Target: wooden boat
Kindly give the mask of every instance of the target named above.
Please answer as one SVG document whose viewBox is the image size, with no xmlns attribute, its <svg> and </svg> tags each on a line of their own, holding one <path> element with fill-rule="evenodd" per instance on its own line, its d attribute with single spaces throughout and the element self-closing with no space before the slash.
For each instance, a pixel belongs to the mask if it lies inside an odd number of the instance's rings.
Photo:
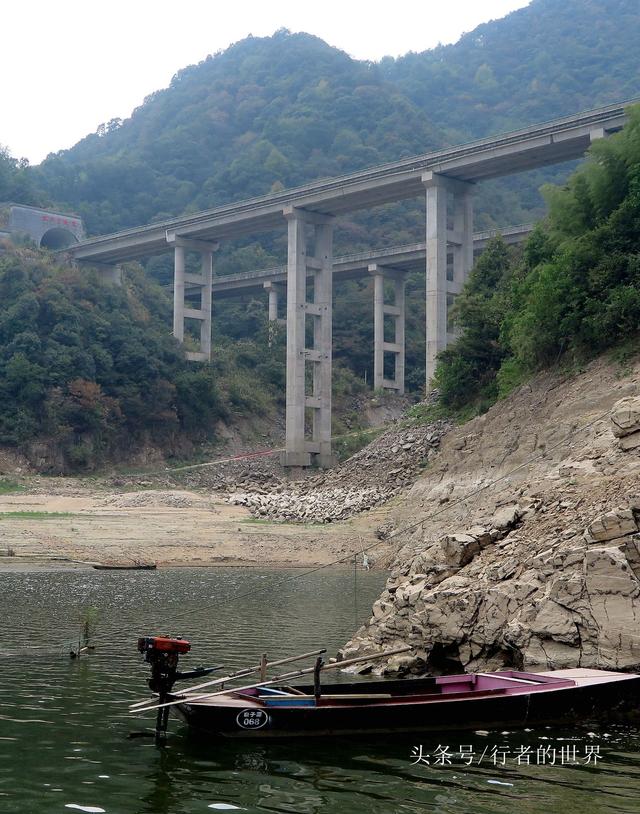
<svg viewBox="0 0 640 814">
<path fill-rule="evenodd" d="M 122 564 L 100 564 L 96 563 L 91 566 L 97 570 L 156 570 L 157 567 L 156 563 L 144 563 Z"/>
<path fill-rule="evenodd" d="M 551 724 L 591 718 L 640 705 L 640 675 L 592 669 L 568 669 L 539 673 L 506 671 L 384 681 L 372 681 L 323 685 L 320 693 L 317 686 L 260 686 L 226 691 L 207 697 L 194 692 L 167 696 L 190 727 L 217 737 L 263 739 L 321 736 L 353 736 L 386 735 L 435 731 L 525 727 L 534 724 Z"/>
</svg>

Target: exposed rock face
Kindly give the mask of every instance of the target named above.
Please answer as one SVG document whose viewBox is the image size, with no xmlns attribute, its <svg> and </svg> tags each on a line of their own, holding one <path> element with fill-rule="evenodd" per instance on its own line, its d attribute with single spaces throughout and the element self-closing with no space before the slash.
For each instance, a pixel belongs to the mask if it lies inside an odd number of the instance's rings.
<svg viewBox="0 0 640 814">
<path fill-rule="evenodd" d="M 414 651 L 374 665 L 375 672 L 437 672 L 498 669 L 508 666 L 531 669 L 577 666 L 640 670 L 640 453 L 623 449 L 612 436 L 605 416 L 608 409 L 616 437 L 628 438 L 640 430 L 640 364 L 624 382 L 602 363 L 594 363 L 586 373 L 567 382 L 547 375 L 493 408 L 486 414 L 449 433 L 425 475 L 416 483 L 394 521 L 402 545 L 397 550 L 385 591 L 373 607 L 372 617 L 340 652 L 346 658 L 409 642 Z M 417 530 L 411 521 L 425 519 Z"/>
</svg>

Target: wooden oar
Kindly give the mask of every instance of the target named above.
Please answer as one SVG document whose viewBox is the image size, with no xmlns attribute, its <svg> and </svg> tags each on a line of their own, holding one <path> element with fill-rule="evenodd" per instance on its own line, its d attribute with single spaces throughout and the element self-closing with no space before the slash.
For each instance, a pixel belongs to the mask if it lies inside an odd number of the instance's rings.
<svg viewBox="0 0 640 814">
<path fill-rule="evenodd" d="M 180 699 L 139 709 L 132 710 L 133 713 L 146 712 L 183 703 L 192 703 L 230 693 L 239 692 L 250 689 L 268 686 L 286 680 L 299 677 L 313 673 L 316 668 L 312 667 L 277 676 L 267 681 L 230 689 L 209 693 L 194 697 L 182 696 Z M 406 652 L 412 649 L 409 645 L 374 655 L 370 655 L 323 665 L 319 670 L 324 671 L 349 666 L 353 664 L 376 660 L 400 653 Z"/>
<path fill-rule="evenodd" d="M 259 665 L 242 669 L 229 675 L 186 688 L 183 693 L 191 692 L 205 687 L 217 685 L 224 683 L 233 679 L 241 678 L 263 670 L 263 658 Z M 266 667 L 278 666 L 311 657 L 321 655 L 326 653 L 326 648 L 270 662 L 266 662 Z M 151 702 L 148 698 L 144 700 L 130 703 L 130 707 L 132 711 L 137 707 L 141 707 Z"/>
</svg>

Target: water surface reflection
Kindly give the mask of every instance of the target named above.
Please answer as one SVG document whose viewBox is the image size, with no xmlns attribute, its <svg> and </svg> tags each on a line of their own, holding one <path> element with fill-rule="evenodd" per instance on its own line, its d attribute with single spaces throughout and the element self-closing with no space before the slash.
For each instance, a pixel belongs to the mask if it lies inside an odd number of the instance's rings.
<svg viewBox="0 0 640 814">
<path fill-rule="evenodd" d="M 528 744 L 535 750 L 543 743 L 558 749 L 573 742 L 581 755 L 587 745 L 599 745 L 602 757 L 598 765 L 492 765 L 491 761 L 467 766 L 457 760 L 445 766 L 412 762 L 415 740 L 247 744 L 214 742 L 194 736 L 174 720 L 166 749 L 157 750 L 150 739 L 127 737 L 151 724 L 153 719 L 131 719 L 127 713 L 127 701 L 143 696 L 147 671 L 135 649 L 136 636 L 149 633 L 184 634 L 194 642 L 192 664 L 222 662 L 230 669 L 253 663 L 264 648 L 273 659 L 325 645 L 333 652 L 367 615 L 385 577 L 373 572 L 358 574 L 358 599 L 354 606 L 353 571 L 330 570 L 283 583 L 292 573 L 233 568 L 120 573 L 73 571 L 0 573 L 2 626 L 0 634 L 0 813 L 5 814 L 64 814 L 67 805 L 101 808 L 110 814 L 187 814 L 219 810 L 209 806 L 235 806 L 246 811 L 309 814 L 328 811 L 388 814 L 407 812 L 530 814 L 559 810 L 564 814 L 592 812 L 627 814 L 640 811 L 640 732 L 631 728 L 530 731 L 467 736 L 467 744 L 479 755 L 489 744 L 514 750 Z M 94 655 L 73 662 L 65 655 L 78 634 L 79 620 L 90 605 L 99 609 L 99 647 Z M 423 753 L 431 755 L 444 745 L 430 735 L 422 740 Z M 457 735 L 446 743 L 454 752 L 461 746 Z M 251 598 L 235 604 L 232 597 L 249 591 Z"/>
</svg>

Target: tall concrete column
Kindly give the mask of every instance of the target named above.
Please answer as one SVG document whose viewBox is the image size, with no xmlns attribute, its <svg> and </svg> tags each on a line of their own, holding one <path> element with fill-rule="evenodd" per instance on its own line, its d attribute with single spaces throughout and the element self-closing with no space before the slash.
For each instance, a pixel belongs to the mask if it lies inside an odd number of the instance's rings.
<svg viewBox="0 0 640 814">
<path fill-rule="evenodd" d="M 406 277 L 405 272 L 371 263 L 368 270 L 374 277 L 374 389 L 391 389 L 403 394 L 405 385 L 405 293 Z M 388 380 L 384 375 L 384 353 L 392 353 L 394 358 L 394 377 Z M 394 287 L 394 304 L 385 304 L 385 279 L 392 279 Z M 393 317 L 394 331 L 392 341 L 385 341 L 385 316 Z"/>
<path fill-rule="evenodd" d="M 447 294 L 451 300 L 461 289 L 473 265 L 473 210 L 471 193 L 474 185 L 428 171 L 421 176 L 426 189 L 426 384 L 428 389 L 435 372 L 437 356 L 454 336 L 447 331 L 448 315 Z M 448 245 L 452 245 L 454 257 L 454 280 L 447 281 L 447 261 Z M 453 230 L 447 229 L 449 199 L 453 198 Z"/>
<path fill-rule="evenodd" d="M 305 437 L 305 378 L 306 276 L 307 271 L 305 222 L 303 218 L 297 215 L 295 210 L 285 210 L 288 234 L 287 293 L 287 338 L 286 383 L 285 451 L 280 459 L 284 466 L 308 466 L 311 462 L 311 454 L 306 450 Z"/>
<path fill-rule="evenodd" d="M 402 395 L 405 391 L 405 325 L 406 317 L 405 302 L 406 274 L 401 274 L 394 281 L 395 301 L 394 306 L 397 311 L 395 315 L 395 342 L 397 349 L 395 352 L 395 370 L 394 383 L 396 391 Z"/>
<path fill-rule="evenodd" d="M 287 342 L 286 429 L 285 450 L 281 457 L 284 466 L 308 466 L 313 462 L 324 467 L 332 466 L 331 442 L 332 279 L 332 218 L 287 206 L 284 211 L 288 226 L 287 305 Z M 306 348 L 306 320 L 308 314 L 313 320 L 313 348 Z M 306 362 L 312 363 L 312 393 L 306 394 Z M 313 275 L 314 302 L 307 303 L 307 274 Z M 314 251 L 310 257 L 307 252 L 307 229 L 314 229 Z M 313 413 L 311 438 L 307 438 L 306 415 L 307 408 Z"/>
<path fill-rule="evenodd" d="M 463 288 L 473 267 L 474 260 L 473 253 L 473 197 L 470 185 L 457 182 L 453 188 L 453 231 L 448 232 L 447 240 L 453 251 L 453 280 L 447 280 L 447 344 L 454 342 L 458 336 L 458 332 L 452 324 L 449 315 L 450 309 Z"/>
<path fill-rule="evenodd" d="M 314 293 L 312 317 L 314 326 L 314 352 L 320 356 L 313 359 L 313 393 L 306 403 L 313 408 L 313 419 L 312 442 L 318 449 L 316 463 L 323 468 L 330 468 L 335 462 L 331 448 L 332 414 L 332 322 L 333 272 L 333 224 L 329 222 L 315 224 L 315 260 L 321 267 L 314 271 Z"/>
<path fill-rule="evenodd" d="M 184 336 L 184 315 L 185 305 L 184 301 L 185 285 L 185 248 L 179 244 L 174 247 L 174 294 L 173 317 L 173 335 L 178 341 L 183 342 Z"/>
<path fill-rule="evenodd" d="M 185 318 L 199 322 L 199 349 L 195 351 L 185 351 L 185 357 L 191 361 L 209 361 L 211 357 L 212 302 L 213 256 L 219 244 L 184 239 L 171 234 L 167 239 L 174 247 L 174 289 L 173 334 L 180 342 L 184 342 L 184 334 Z M 186 268 L 186 251 L 197 252 L 200 256 L 200 274 L 187 273 Z M 200 298 L 199 307 L 190 307 L 185 298 L 186 293 Z"/>
<path fill-rule="evenodd" d="M 384 275 L 379 266 L 375 265 L 369 267 L 369 271 L 374 274 L 374 367 L 373 365 L 374 378 L 373 385 L 375 390 L 383 389 L 384 370 Z"/>
<path fill-rule="evenodd" d="M 200 330 L 200 338 L 201 352 L 206 356 L 207 360 L 211 360 L 212 303 L 213 259 L 213 251 L 203 251 L 201 254 L 201 308 L 202 316 Z"/>
<path fill-rule="evenodd" d="M 461 282 L 460 291 L 466 281 L 474 265 L 473 244 L 473 188 L 468 183 L 459 193 L 454 196 L 454 230 L 460 241 L 457 252 L 457 261 L 455 265 L 454 276 L 455 282 L 458 271 Z"/>
<path fill-rule="evenodd" d="M 447 311 L 446 294 L 447 282 L 446 278 L 447 268 L 447 188 L 440 180 L 440 176 L 434 173 L 425 173 L 422 178 L 426 188 L 426 379 L 428 388 L 434 373 L 437 354 L 446 347 L 446 327 Z"/>
</svg>

